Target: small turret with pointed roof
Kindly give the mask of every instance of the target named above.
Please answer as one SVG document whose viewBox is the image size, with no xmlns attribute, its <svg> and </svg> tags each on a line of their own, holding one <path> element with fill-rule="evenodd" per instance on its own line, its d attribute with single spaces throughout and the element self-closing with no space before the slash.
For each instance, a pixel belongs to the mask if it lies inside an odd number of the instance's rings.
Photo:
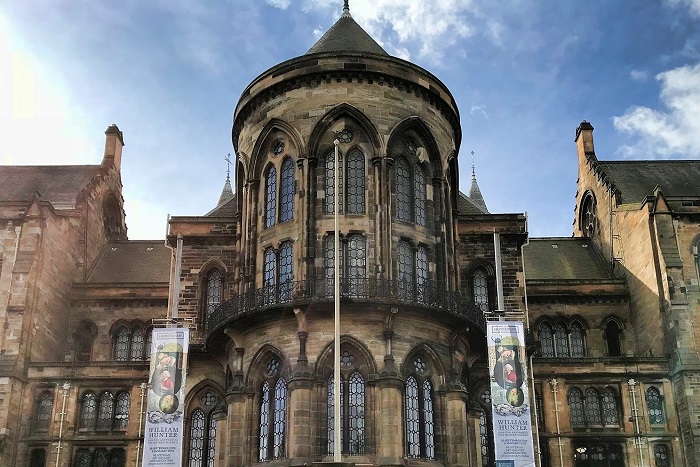
<svg viewBox="0 0 700 467">
<path fill-rule="evenodd" d="M 342 14 L 333 26 L 307 51 L 306 55 L 320 53 L 336 52 L 367 53 L 385 55 L 389 54 L 351 17 L 349 6 L 349 1 L 345 0 Z"/>
<path fill-rule="evenodd" d="M 468 196 L 473 203 L 479 208 L 485 212 L 483 213 L 488 213 L 487 207 L 477 182 L 475 172 L 474 156 L 474 152 L 472 150 L 472 175 L 471 184 Z"/>
</svg>

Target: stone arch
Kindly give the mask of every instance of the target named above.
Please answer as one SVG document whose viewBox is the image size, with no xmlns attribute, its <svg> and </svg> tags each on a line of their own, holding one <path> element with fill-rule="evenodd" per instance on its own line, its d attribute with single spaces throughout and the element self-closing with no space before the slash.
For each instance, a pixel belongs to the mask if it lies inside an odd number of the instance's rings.
<svg viewBox="0 0 700 467">
<path fill-rule="evenodd" d="M 110 191 L 106 195 L 102 203 L 102 215 L 103 227 L 105 235 L 109 240 L 119 240 L 123 239 L 125 233 L 122 224 L 123 214 L 121 206 L 115 194 Z"/>
<path fill-rule="evenodd" d="M 285 121 L 277 118 L 271 118 L 257 137 L 253 148 L 252 157 L 249 164 L 248 177 L 259 178 L 267 169 L 266 163 L 269 159 L 265 156 L 273 150 L 272 144 L 281 137 L 274 134 L 279 133 L 284 134 L 283 138 L 285 145 L 288 141 L 294 150 L 290 151 L 288 147 L 284 148 L 283 152 L 277 155 L 282 156 L 289 155 L 293 160 L 303 156 L 306 152 L 306 148 L 300 134 L 292 125 Z"/>
<path fill-rule="evenodd" d="M 281 350 L 270 344 L 265 344 L 256 352 L 249 365 L 245 380 L 247 387 L 255 392 L 261 383 L 266 370 L 267 365 L 272 358 L 277 358 L 281 366 L 279 373 L 280 377 L 288 381 L 290 377 L 290 372 L 291 366 L 289 360 Z"/>
<path fill-rule="evenodd" d="M 411 134 L 416 137 L 425 145 L 430 171 L 429 176 L 443 176 L 442 163 L 438 146 L 435 138 L 429 128 L 420 117 L 412 116 L 401 121 L 391 130 L 387 145 L 387 156 L 394 157 L 401 153 L 398 149 L 400 145 L 400 140 Z M 422 164 L 425 161 L 421 161 L 419 156 L 419 160 Z"/>
<path fill-rule="evenodd" d="M 363 361 L 355 367 L 362 373 L 366 380 L 377 374 L 377 367 L 374 358 L 368 348 L 361 342 L 353 337 L 344 335 L 340 337 L 341 355 L 344 349 L 349 347 L 357 351 Z M 334 342 L 330 341 L 324 348 L 319 355 L 315 366 L 314 373 L 324 381 L 333 370 L 334 360 L 333 356 L 334 350 Z"/>
<path fill-rule="evenodd" d="M 347 103 L 341 103 L 330 110 L 321 118 L 312 131 L 309 138 L 309 149 L 313 155 L 318 156 L 323 155 L 332 148 L 333 144 L 324 143 L 324 137 L 335 122 L 344 117 L 347 117 L 354 121 L 365 134 L 376 155 L 381 154 L 382 148 L 381 139 L 372 121 L 359 109 Z M 366 153 L 366 157 L 372 156 Z"/>
<path fill-rule="evenodd" d="M 435 350 L 428 343 L 424 342 L 413 347 L 406 355 L 401 364 L 401 372 L 404 377 L 412 372 L 412 366 L 414 358 L 421 356 L 428 359 L 432 365 L 433 370 L 430 376 L 433 385 L 436 390 L 443 387 L 444 385 L 447 373 L 444 363 Z"/>
</svg>

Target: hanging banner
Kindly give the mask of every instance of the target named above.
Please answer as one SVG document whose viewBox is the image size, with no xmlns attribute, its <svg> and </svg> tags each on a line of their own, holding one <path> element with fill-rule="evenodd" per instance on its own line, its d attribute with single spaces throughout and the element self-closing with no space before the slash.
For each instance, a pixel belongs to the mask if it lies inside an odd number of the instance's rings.
<svg viewBox="0 0 700 467">
<path fill-rule="evenodd" d="M 523 326 L 521 322 L 501 322 L 487 322 L 488 355 L 491 385 L 492 417 L 496 467 L 535 467 L 531 418 L 529 387 L 527 383 L 528 373 Z"/>
<path fill-rule="evenodd" d="M 143 467 L 182 467 L 183 422 L 183 413 L 185 397 L 185 386 L 189 337 L 189 328 L 163 328 L 152 330 L 151 360 L 147 406 L 147 414 L 144 438 Z"/>
</svg>

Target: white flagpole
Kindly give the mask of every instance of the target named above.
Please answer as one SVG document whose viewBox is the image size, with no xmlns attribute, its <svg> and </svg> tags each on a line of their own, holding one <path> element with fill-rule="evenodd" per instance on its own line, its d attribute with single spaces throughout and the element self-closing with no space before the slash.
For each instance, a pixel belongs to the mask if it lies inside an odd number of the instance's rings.
<svg viewBox="0 0 700 467">
<path fill-rule="evenodd" d="M 335 150 L 334 173 L 334 219 L 335 223 L 334 230 L 334 299 L 335 308 L 334 317 L 334 462 L 341 463 L 341 422 L 340 418 L 341 410 L 340 394 L 341 390 L 340 371 L 340 278 L 339 256 L 340 254 L 339 229 L 339 171 L 340 167 L 339 160 L 339 142 L 336 138 L 334 142 Z"/>
</svg>

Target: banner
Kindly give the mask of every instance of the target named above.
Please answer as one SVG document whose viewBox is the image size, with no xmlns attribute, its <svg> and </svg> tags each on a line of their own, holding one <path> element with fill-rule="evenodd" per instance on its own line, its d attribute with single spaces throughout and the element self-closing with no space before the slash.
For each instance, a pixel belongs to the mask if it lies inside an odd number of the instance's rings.
<svg viewBox="0 0 700 467">
<path fill-rule="evenodd" d="M 527 383 L 528 373 L 523 326 L 521 322 L 487 322 L 487 329 L 489 367 L 491 386 L 492 416 L 496 467 L 526 467 L 535 466 L 531 417 L 529 388 Z"/>
<path fill-rule="evenodd" d="M 163 328 L 152 330 L 151 361 L 147 402 L 147 414 L 144 437 L 143 467 L 182 467 L 183 424 L 183 415 L 185 396 L 185 386 L 189 337 L 189 328 Z"/>
</svg>

